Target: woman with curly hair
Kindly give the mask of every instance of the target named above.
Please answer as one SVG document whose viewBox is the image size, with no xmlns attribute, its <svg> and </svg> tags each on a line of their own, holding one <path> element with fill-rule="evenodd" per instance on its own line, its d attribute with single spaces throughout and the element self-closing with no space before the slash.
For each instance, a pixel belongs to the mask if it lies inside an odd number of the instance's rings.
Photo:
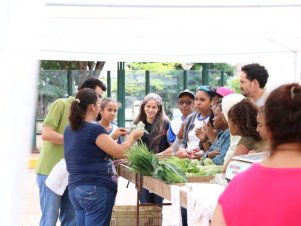
<svg viewBox="0 0 301 226">
<path fill-rule="evenodd" d="M 237 145 L 233 155 L 234 156 L 246 154 L 250 151 L 254 149 L 256 143 L 261 139 L 259 134 L 256 130 L 257 126 L 257 121 L 256 117 L 257 117 L 258 110 L 257 106 L 247 99 L 243 99 L 242 101 L 236 104 L 229 110 L 228 115 L 228 122 L 231 134 L 241 136 L 241 138 Z"/>
</svg>

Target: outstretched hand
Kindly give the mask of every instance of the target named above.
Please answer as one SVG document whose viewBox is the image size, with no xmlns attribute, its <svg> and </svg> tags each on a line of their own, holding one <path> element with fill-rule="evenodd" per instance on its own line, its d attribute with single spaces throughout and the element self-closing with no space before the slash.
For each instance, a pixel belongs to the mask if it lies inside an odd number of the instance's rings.
<svg viewBox="0 0 301 226">
<path fill-rule="evenodd" d="M 130 134 L 133 138 L 135 140 L 137 140 L 144 135 L 144 130 L 138 128 L 133 130 L 132 130 Z"/>
<path fill-rule="evenodd" d="M 117 128 L 111 135 L 111 137 L 115 140 L 117 140 L 120 136 L 124 136 L 129 133 L 127 131 L 125 128 Z"/>
</svg>

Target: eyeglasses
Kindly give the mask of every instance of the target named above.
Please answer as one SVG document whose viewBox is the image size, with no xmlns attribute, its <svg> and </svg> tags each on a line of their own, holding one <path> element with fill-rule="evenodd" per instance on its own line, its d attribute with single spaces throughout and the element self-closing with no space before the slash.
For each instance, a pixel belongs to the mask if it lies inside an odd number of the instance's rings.
<svg viewBox="0 0 301 226">
<path fill-rule="evenodd" d="M 178 104 L 182 106 L 184 105 L 189 106 L 191 105 L 193 101 L 189 100 L 180 100 L 179 102 L 178 100 Z"/>
</svg>

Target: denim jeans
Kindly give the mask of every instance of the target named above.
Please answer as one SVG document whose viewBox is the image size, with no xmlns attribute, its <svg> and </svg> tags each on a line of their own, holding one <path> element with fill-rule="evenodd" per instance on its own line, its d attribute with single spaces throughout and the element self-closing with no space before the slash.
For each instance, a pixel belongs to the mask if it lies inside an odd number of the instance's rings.
<svg viewBox="0 0 301 226">
<path fill-rule="evenodd" d="M 69 189 L 69 196 L 75 209 L 76 215 L 76 224 L 79 226 L 109 226 L 111 218 L 113 206 L 115 201 L 115 199 L 117 192 L 105 187 L 93 185 L 79 185 Z"/>
<path fill-rule="evenodd" d="M 153 193 L 150 193 L 147 189 L 143 188 L 142 189 L 140 193 L 140 203 L 156 203 L 161 205 L 157 205 L 161 207 L 162 207 L 163 199 L 163 198 Z"/>
<path fill-rule="evenodd" d="M 40 221 L 40 226 L 55 226 L 59 217 L 62 226 L 76 226 L 75 217 L 75 212 L 69 197 L 67 188 L 62 196 L 57 195 L 53 192 L 46 186 L 45 181 L 48 178 L 45 175 L 37 174 L 36 180 L 39 188 L 40 201 L 40 205 L 42 214 Z"/>
</svg>

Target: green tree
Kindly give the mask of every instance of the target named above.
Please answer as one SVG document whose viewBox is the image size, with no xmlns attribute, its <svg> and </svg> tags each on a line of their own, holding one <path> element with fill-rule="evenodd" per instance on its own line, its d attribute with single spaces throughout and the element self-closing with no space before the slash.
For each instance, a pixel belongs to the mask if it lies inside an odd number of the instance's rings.
<svg viewBox="0 0 301 226">
<path fill-rule="evenodd" d="M 43 118 L 45 115 L 49 104 L 53 102 L 56 98 L 66 97 L 77 92 L 77 87 L 85 78 L 90 77 L 98 77 L 105 64 L 105 61 L 62 61 L 42 60 L 40 63 L 40 73 L 38 85 L 38 107 L 37 114 L 38 118 Z M 72 80 L 72 84 L 71 93 L 68 93 L 68 75 L 71 75 Z"/>
<path fill-rule="evenodd" d="M 216 70 L 220 71 L 222 70 L 229 76 L 233 76 L 234 74 L 235 68 L 236 67 L 226 63 L 207 63 L 209 71 L 210 70 Z M 192 68 L 191 70 L 201 70 L 202 68 L 202 63 L 195 63 Z"/>
<path fill-rule="evenodd" d="M 230 88 L 235 91 L 235 93 L 241 94 L 240 83 L 240 81 L 238 77 L 233 77 L 228 80 L 228 84 L 229 88 Z"/>
<path fill-rule="evenodd" d="M 134 62 L 130 63 L 127 63 L 128 68 L 132 70 L 143 71 L 150 71 L 155 74 L 159 74 L 163 75 L 166 74 L 172 70 L 175 70 L 176 68 L 176 63 L 171 63 L 151 62 Z"/>
<path fill-rule="evenodd" d="M 43 70 L 77 70 L 86 71 L 84 70 L 92 71 L 93 73 L 93 75 L 99 75 L 103 68 L 105 64 L 105 62 L 103 61 L 58 61 L 46 60 L 42 60 L 40 64 L 40 69 Z"/>
</svg>

